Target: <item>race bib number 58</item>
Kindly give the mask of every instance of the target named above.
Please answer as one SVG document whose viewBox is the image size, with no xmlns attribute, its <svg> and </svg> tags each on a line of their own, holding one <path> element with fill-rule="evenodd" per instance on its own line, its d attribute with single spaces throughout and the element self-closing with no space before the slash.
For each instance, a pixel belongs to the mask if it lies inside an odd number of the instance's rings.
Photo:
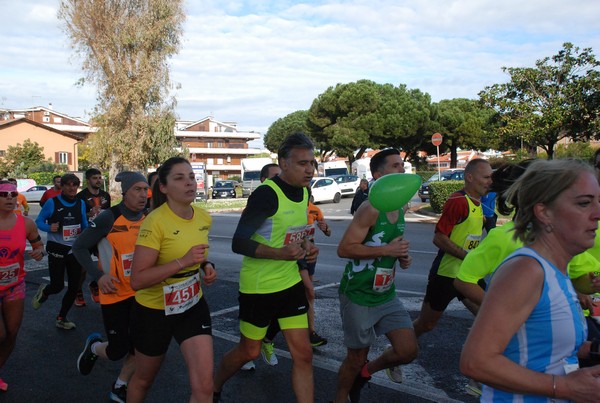
<svg viewBox="0 0 600 403">
<path fill-rule="evenodd" d="M 303 238 L 308 235 L 310 231 L 310 226 L 304 225 L 296 226 L 288 227 L 284 240 L 284 246 L 289 244 L 302 242 Z"/>
</svg>

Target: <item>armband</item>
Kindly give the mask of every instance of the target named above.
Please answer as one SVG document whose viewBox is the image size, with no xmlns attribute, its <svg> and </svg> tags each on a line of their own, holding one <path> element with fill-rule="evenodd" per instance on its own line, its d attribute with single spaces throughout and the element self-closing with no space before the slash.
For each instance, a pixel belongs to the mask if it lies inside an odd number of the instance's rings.
<svg viewBox="0 0 600 403">
<path fill-rule="evenodd" d="M 42 240 L 41 236 L 38 233 L 38 235 L 35 239 L 31 240 L 29 240 L 30 243 L 34 243 L 38 242 Z"/>
<path fill-rule="evenodd" d="M 201 263 L 200 268 L 203 270 L 205 270 L 205 266 L 208 264 L 211 264 L 212 265 L 214 270 L 216 270 L 216 266 L 213 262 L 209 261 L 203 261 L 205 262 Z"/>
<path fill-rule="evenodd" d="M 598 362 L 600 361 L 600 340 L 598 339 L 593 339 L 592 343 L 591 343 L 589 355 L 592 360 Z"/>
</svg>

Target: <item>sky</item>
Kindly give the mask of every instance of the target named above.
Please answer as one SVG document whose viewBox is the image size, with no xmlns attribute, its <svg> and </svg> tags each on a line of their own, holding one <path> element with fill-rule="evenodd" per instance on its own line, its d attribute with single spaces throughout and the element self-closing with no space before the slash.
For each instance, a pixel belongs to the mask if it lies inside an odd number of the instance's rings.
<svg viewBox="0 0 600 403">
<path fill-rule="evenodd" d="M 171 59 L 171 80 L 179 86 L 172 91 L 177 101 L 177 119 L 196 121 L 208 116 L 224 122 L 237 122 L 238 130 L 265 133 L 273 122 L 295 111 L 309 109 L 314 99 L 330 87 L 363 79 L 406 86 L 429 94 L 433 102 L 460 97 L 474 99 L 487 86 L 510 80 L 501 67 L 534 67 L 537 60 L 555 55 L 567 41 L 581 48 L 591 48 L 600 58 L 600 1 L 580 0 L 495 0 L 421 0 L 273 1 L 248 0 L 231 1 L 187 0 L 184 5 L 187 14 L 180 52 Z M 78 87 L 74 84 L 84 76 L 79 58 L 74 52 L 57 16 L 60 0 L 0 0 L 0 108 L 19 108 L 52 105 L 55 111 L 88 120 L 96 103 L 95 86 Z"/>
</svg>

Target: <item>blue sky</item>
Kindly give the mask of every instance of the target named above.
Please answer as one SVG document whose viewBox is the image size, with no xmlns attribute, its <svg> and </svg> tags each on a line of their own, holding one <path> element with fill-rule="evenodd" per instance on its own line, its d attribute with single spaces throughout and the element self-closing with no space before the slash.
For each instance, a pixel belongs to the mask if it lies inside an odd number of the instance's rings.
<svg viewBox="0 0 600 403">
<path fill-rule="evenodd" d="M 239 129 L 265 132 L 275 120 L 299 109 L 308 109 L 315 98 L 330 86 L 366 78 L 381 83 L 403 84 L 430 94 L 433 101 L 460 97 L 473 98 L 486 86 L 507 81 L 508 77 L 501 70 L 501 66 L 516 67 L 533 66 L 536 60 L 556 54 L 567 41 L 581 47 L 591 47 L 600 58 L 600 1 L 558 0 L 498 1 L 476 0 L 452 1 L 442 0 L 266 1 L 228 1 L 188 0 L 185 5 L 187 16 L 181 51 L 171 62 L 171 79 L 181 87 L 173 93 L 178 101 L 177 114 L 180 119 L 195 120 L 212 114 L 217 120 L 237 122 Z M 56 17 L 59 0 L 0 0 L 2 15 L 0 25 L 0 107 L 22 108 L 52 103 L 55 110 L 87 120 L 95 105 L 95 87 L 78 88 L 74 84 L 83 75 L 78 58 L 72 51 Z"/>
</svg>

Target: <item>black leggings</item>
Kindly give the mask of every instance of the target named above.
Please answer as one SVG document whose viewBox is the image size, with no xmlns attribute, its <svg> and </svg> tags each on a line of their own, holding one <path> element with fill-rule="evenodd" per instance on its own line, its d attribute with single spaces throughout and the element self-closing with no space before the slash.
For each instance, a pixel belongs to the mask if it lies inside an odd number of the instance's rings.
<svg viewBox="0 0 600 403">
<path fill-rule="evenodd" d="M 51 281 L 49 286 L 44 289 L 44 294 L 47 296 L 59 293 L 64 289 L 64 275 L 66 270 L 68 281 L 68 285 L 67 290 L 63 297 L 59 316 L 65 318 L 68 312 L 72 306 L 75 300 L 77 292 L 79 288 L 82 270 L 81 265 L 78 263 L 73 254 L 68 254 L 63 258 L 59 258 L 49 254 L 48 259 L 49 272 Z"/>
<path fill-rule="evenodd" d="M 119 360 L 123 358 L 129 353 L 134 353 L 132 338 L 130 331 L 131 310 L 136 297 L 132 296 L 125 300 L 110 304 L 105 304 L 101 305 L 103 320 L 108 342 L 106 353 L 109 359 L 113 361 Z"/>
</svg>

